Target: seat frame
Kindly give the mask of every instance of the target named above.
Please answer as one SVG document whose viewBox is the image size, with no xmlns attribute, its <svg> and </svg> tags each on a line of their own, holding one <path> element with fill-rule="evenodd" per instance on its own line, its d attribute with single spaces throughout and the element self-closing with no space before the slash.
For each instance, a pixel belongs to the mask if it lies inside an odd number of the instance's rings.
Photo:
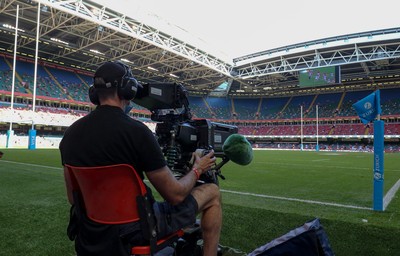
<svg viewBox="0 0 400 256">
<path fill-rule="evenodd" d="M 183 230 L 179 230 L 161 239 L 157 240 L 157 231 L 155 218 L 149 194 L 144 183 L 133 167 L 127 164 L 118 164 L 114 165 L 91 167 L 78 167 L 65 164 L 64 173 L 68 199 L 71 204 L 78 203 L 83 209 L 87 217 L 91 220 L 97 223 L 114 225 L 130 223 L 139 220 L 144 238 L 149 241 L 149 245 L 141 246 L 135 246 L 131 248 L 131 255 L 151 255 L 171 244 L 184 235 Z"/>
</svg>

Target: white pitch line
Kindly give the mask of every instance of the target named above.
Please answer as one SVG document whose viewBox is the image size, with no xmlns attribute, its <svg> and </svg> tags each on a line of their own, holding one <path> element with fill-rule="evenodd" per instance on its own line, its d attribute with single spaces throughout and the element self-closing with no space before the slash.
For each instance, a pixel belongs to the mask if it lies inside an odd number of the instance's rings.
<svg viewBox="0 0 400 256">
<path fill-rule="evenodd" d="M 326 161 L 327 161 L 331 160 L 329 159 L 315 159 L 311 161 L 315 162 Z"/>
<path fill-rule="evenodd" d="M 383 210 L 385 210 L 388 205 L 389 205 L 391 201 L 394 197 L 400 187 L 400 178 L 395 184 L 387 193 L 384 197 L 383 202 Z"/>
<path fill-rule="evenodd" d="M 63 168 L 61 167 L 57 167 L 47 166 L 34 164 L 26 163 L 17 162 L 4 160 L 0 160 L 0 163 L 3 162 L 15 164 L 25 165 L 27 166 L 31 166 L 43 168 L 53 169 L 60 170 Z"/>
<path fill-rule="evenodd" d="M 354 167 L 340 166 L 322 165 L 313 165 L 313 167 L 320 168 L 335 168 L 337 171 L 337 169 L 352 170 L 369 170 L 372 168 L 368 167 Z M 272 162 L 268 162 L 262 161 L 264 162 L 255 162 L 258 164 L 274 165 L 283 166 L 308 166 L 308 164 L 306 163 L 282 163 Z"/>
<path fill-rule="evenodd" d="M 318 201 L 308 200 L 293 198 L 284 197 L 274 196 L 259 194 L 244 192 L 233 191 L 221 189 L 220 191 L 227 193 L 243 195 L 248 196 L 252 196 L 257 197 L 274 199 L 299 202 L 305 203 L 322 205 L 338 207 L 345 208 L 357 209 L 366 210 L 372 210 L 372 208 L 357 206 L 351 205 L 347 205 L 335 203 L 323 202 Z"/>
</svg>

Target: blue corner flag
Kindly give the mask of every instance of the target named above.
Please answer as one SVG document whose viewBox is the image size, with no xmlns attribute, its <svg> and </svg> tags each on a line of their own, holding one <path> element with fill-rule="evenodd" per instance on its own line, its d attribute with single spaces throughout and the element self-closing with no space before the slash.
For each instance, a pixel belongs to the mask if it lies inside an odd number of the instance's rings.
<svg viewBox="0 0 400 256">
<path fill-rule="evenodd" d="M 364 98 L 353 104 L 353 106 L 360 118 L 363 124 L 366 124 L 374 120 L 374 152 L 373 181 L 373 209 L 377 211 L 384 211 L 386 206 L 384 200 L 384 122 L 381 120 L 375 120 L 376 116 L 381 114 L 380 97 L 380 91 L 376 89 L 376 91 Z"/>
<path fill-rule="evenodd" d="M 353 108 L 355 109 L 361 120 L 363 124 L 367 124 L 375 119 L 377 115 L 380 115 L 382 111 L 381 112 L 380 97 L 380 92 L 381 91 L 377 90 L 376 91 L 372 93 L 366 97 L 353 104 Z"/>
</svg>

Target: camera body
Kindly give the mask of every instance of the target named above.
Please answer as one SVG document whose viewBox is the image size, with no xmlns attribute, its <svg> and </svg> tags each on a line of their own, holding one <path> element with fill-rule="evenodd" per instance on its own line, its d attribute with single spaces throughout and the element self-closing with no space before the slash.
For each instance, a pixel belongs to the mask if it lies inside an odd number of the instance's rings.
<svg viewBox="0 0 400 256">
<path fill-rule="evenodd" d="M 189 120 L 182 122 L 161 122 L 156 125 L 156 134 L 158 142 L 160 145 L 167 160 L 168 165 L 173 172 L 183 175 L 191 169 L 190 159 L 192 158 L 192 153 L 197 151 L 200 156 L 207 154 L 213 148 L 215 157 L 223 158 L 225 155 L 222 149 L 224 141 L 232 134 L 237 132 L 237 127 L 220 123 L 212 122 L 206 119 L 199 119 L 197 120 Z"/>
<path fill-rule="evenodd" d="M 169 167 L 174 173 L 177 178 L 186 174 L 191 168 L 192 152 L 197 152 L 203 155 L 212 150 L 217 158 L 222 158 L 222 162 L 210 171 L 214 171 L 220 175 L 220 168 L 228 161 L 226 158 L 222 148 L 225 141 L 230 135 L 238 132 L 237 126 L 229 125 L 215 122 L 205 119 L 192 119 L 186 89 L 181 85 L 174 83 L 168 83 L 164 84 L 147 84 L 143 85 L 144 92 L 140 92 L 143 97 L 132 100 L 137 104 L 151 110 L 151 119 L 158 122 L 156 126 L 156 137 L 166 159 Z"/>
</svg>

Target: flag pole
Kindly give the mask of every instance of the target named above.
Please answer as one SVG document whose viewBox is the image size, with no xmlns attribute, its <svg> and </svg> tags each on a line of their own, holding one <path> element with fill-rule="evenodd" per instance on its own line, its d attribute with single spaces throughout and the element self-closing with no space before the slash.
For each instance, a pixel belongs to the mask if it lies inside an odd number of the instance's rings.
<svg viewBox="0 0 400 256">
<path fill-rule="evenodd" d="M 303 107 L 301 104 L 301 143 L 300 148 L 302 152 L 303 149 Z"/>
<path fill-rule="evenodd" d="M 380 119 L 380 115 L 377 115 L 377 120 L 374 121 L 374 166 L 373 191 L 374 189 L 373 196 L 373 210 L 378 211 L 385 211 L 384 200 L 384 122 Z"/>
<path fill-rule="evenodd" d="M 316 151 L 319 151 L 319 132 L 318 130 L 319 126 L 318 113 L 318 105 L 316 105 L 316 149 L 315 147 Z"/>
</svg>

